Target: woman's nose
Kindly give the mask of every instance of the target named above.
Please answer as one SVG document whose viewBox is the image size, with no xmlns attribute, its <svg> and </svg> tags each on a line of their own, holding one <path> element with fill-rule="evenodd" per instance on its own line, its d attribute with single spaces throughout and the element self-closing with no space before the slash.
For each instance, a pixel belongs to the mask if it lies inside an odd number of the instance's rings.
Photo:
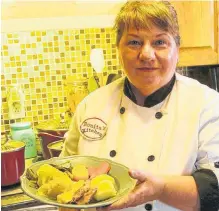
<svg viewBox="0 0 219 211">
<path fill-rule="evenodd" d="M 155 59 L 155 53 L 153 47 L 154 46 L 152 46 L 148 43 L 147 43 L 143 45 L 140 52 L 139 58 L 142 60 L 151 60 Z"/>
</svg>

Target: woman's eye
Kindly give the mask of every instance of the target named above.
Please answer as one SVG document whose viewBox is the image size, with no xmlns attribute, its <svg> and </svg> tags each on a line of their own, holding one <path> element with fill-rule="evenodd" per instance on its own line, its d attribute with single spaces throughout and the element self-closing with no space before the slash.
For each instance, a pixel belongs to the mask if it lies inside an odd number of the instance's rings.
<svg viewBox="0 0 219 211">
<path fill-rule="evenodd" d="M 166 44 L 167 43 L 163 40 L 156 40 L 154 43 L 155 46 L 162 46 Z"/>
<path fill-rule="evenodd" d="M 136 40 L 132 40 L 127 43 L 130 45 L 134 45 L 132 46 L 140 45 L 142 44 L 138 41 Z"/>
</svg>

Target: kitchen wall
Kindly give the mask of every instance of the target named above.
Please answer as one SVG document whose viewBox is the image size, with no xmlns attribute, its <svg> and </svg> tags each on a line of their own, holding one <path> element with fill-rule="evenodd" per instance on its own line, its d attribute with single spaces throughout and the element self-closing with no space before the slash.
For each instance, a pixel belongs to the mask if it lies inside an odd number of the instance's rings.
<svg viewBox="0 0 219 211">
<path fill-rule="evenodd" d="M 121 68 L 118 62 L 115 41 L 115 35 L 111 27 L 97 28 L 78 28 L 60 29 L 38 30 L 11 32 L 2 32 L 2 39 L 1 52 L 2 60 L 1 83 L 2 104 L 1 109 L 1 131 L 9 131 L 9 124 L 16 122 L 31 121 L 35 126 L 40 122 L 59 116 L 59 114 L 67 110 L 66 89 L 63 82 L 70 76 L 77 75 L 87 78 L 94 74 L 90 62 L 90 52 L 92 48 L 104 48 L 105 67 L 102 74 L 106 77 L 110 73 L 121 73 Z M 21 84 L 25 95 L 25 105 L 26 117 L 18 119 L 9 119 L 8 115 L 9 111 L 7 100 L 7 93 L 9 86 L 15 84 Z"/>
</svg>

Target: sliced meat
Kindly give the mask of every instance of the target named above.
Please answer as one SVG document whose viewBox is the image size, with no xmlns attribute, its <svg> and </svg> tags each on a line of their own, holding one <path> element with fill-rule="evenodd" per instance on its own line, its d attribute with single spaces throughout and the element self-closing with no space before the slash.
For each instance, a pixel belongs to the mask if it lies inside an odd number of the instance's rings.
<svg viewBox="0 0 219 211">
<path fill-rule="evenodd" d="M 76 203 L 80 205 L 85 204 L 87 204 L 91 202 L 92 201 L 95 194 L 97 190 L 98 189 L 92 189 L 88 190 L 88 191 L 84 193 L 83 197 L 79 199 Z"/>
<path fill-rule="evenodd" d="M 84 183 L 84 187 L 83 185 L 78 191 L 76 191 L 71 201 L 71 203 L 77 203 L 77 201 L 81 199 L 84 195 L 85 193 L 89 191 L 90 187 L 90 180 L 87 180 L 85 184 Z"/>
<path fill-rule="evenodd" d="M 110 171 L 111 167 L 109 163 L 107 162 L 101 162 L 101 164 L 97 167 L 90 167 L 88 168 L 89 174 L 89 175 L 91 179 L 97 176 L 102 174 L 106 174 Z"/>
</svg>

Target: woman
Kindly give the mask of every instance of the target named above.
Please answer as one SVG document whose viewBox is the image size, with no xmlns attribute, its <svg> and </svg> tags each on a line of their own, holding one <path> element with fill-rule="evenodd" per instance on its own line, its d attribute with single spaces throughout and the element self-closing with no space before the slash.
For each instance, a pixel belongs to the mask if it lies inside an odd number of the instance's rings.
<svg viewBox="0 0 219 211">
<path fill-rule="evenodd" d="M 218 188 L 219 170 L 218 166 L 219 156 L 219 93 L 193 80 L 180 75 L 175 72 L 179 54 L 180 38 L 176 12 L 169 2 L 130 1 L 126 3 L 122 8 L 116 19 L 115 27 L 117 31 L 117 44 L 120 60 L 125 72 L 125 77 L 97 90 L 84 99 L 78 107 L 72 122 L 61 156 L 67 156 L 76 154 L 97 156 L 107 158 L 123 164 L 130 168 L 130 175 L 134 178 L 139 180 L 139 185 L 126 197 L 108 207 L 101 210 L 116 210 L 123 209 L 127 211 L 135 210 L 140 211 L 147 210 L 166 211 L 187 210 L 216 211 L 219 206 L 219 194 Z"/>
</svg>

